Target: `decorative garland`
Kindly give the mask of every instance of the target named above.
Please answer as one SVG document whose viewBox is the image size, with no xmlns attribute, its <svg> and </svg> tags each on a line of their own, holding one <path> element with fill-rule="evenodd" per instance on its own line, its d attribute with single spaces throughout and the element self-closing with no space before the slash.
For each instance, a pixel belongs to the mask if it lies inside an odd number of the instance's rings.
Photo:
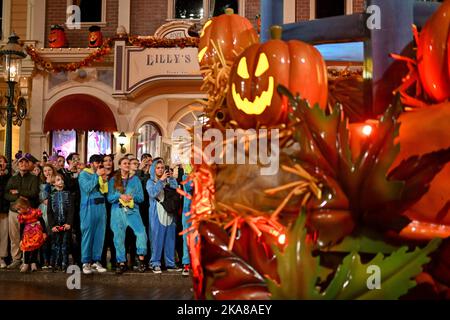
<svg viewBox="0 0 450 320">
<path fill-rule="evenodd" d="M 101 58 L 111 52 L 111 48 L 115 40 L 126 40 L 128 44 L 144 48 L 172 48 L 177 47 L 181 48 L 190 47 L 198 47 L 199 39 L 197 38 L 188 38 L 170 39 L 155 37 L 144 38 L 134 37 L 129 37 L 123 39 L 113 38 L 109 38 L 104 41 L 103 45 L 87 57 L 81 61 L 63 64 L 57 64 L 45 59 L 39 54 L 34 46 L 30 45 L 25 48 L 26 51 L 38 68 L 43 71 L 56 73 L 68 71 L 75 71 L 83 67 L 89 66 L 94 62 L 101 60 Z"/>
</svg>

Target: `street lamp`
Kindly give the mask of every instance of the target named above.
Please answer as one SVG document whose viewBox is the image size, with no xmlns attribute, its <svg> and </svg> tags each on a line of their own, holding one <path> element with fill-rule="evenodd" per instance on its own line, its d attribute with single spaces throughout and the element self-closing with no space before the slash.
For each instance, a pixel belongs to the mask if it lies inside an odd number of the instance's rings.
<svg viewBox="0 0 450 320">
<path fill-rule="evenodd" d="M 118 142 L 121 148 L 121 150 L 120 148 L 122 154 L 125 154 L 126 152 L 126 148 L 123 146 L 126 144 L 127 140 L 127 138 L 124 132 L 121 132 L 119 136 L 118 137 Z"/>
<path fill-rule="evenodd" d="M 11 173 L 12 159 L 12 127 L 13 123 L 20 126 L 27 113 L 26 106 L 26 102 L 24 98 L 20 97 L 17 102 L 17 108 L 14 104 L 14 94 L 15 86 L 20 77 L 22 59 L 26 58 L 26 54 L 22 49 L 22 47 L 19 43 L 19 37 L 13 32 L 9 38 L 8 42 L 0 51 L 0 56 L 3 56 L 4 76 L 8 86 L 7 97 L 7 107 L 0 107 L 2 121 L 4 124 L 6 118 L 5 154 L 8 161 L 8 172 Z"/>
</svg>

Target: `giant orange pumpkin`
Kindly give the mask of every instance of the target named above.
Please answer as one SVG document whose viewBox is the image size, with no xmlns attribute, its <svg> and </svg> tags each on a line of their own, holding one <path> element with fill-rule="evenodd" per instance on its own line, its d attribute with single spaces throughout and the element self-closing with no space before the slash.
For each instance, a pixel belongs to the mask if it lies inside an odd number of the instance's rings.
<svg viewBox="0 0 450 320">
<path fill-rule="evenodd" d="M 450 0 L 445 0 L 438 9 L 427 22 L 420 33 L 417 55 L 418 67 L 421 81 L 425 91 L 435 102 L 442 102 L 450 98 L 450 7 Z"/>
<path fill-rule="evenodd" d="M 415 155 L 421 155 L 435 151 L 450 148 L 450 132 L 449 128 L 450 120 L 450 102 L 435 105 L 402 114 L 399 120 L 401 124 L 399 134 L 398 141 L 400 144 L 400 152 L 393 166 L 397 166 L 401 161 L 406 159 Z M 429 238 L 450 236 L 450 164 L 447 164 L 437 176 L 433 180 L 427 193 L 413 206 L 405 214 L 415 222 L 402 231 L 402 235 L 409 238 Z"/>
<path fill-rule="evenodd" d="M 62 48 L 66 46 L 66 37 L 65 32 L 63 27 L 58 25 L 52 25 L 50 33 L 48 37 L 49 47 L 52 48 Z"/>
<path fill-rule="evenodd" d="M 226 60 L 232 62 L 236 56 L 249 46 L 259 41 L 257 34 L 249 20 L 243 17 L 233 13 L 233 9 L 229 8 L 225 12 L 225 14 L 215 17 L 207 21 L 203 27 L 200 37 L 198 58 L 199 60 L 200 66 L 211 66 L 214 62 L 214 57 L 218 54 L 212 43 L 213 41 L 216 46 L 220 46 Z"/>
<path fill-rule="evenodd" d="M 278 94 L 277 90 L 278 84 L 286 87 L 293 93 L 298 94 L 312 105 L 318 103 L 322 108 L 326 107 L 328 90 L 326 65 L 320 53 L 312 46 L 301 41 L 293 40 L 285 42 L 281 40 L 281 28 L 274 27 L 272 31 L 272 40 L 262 44 L 255 44 L 246 49 L 241 55 L 237 57 L 231 69 L 227 102 L 230 115 L 242 128 L 254 128 L 257 124 L 269 126 L 285 122 L 287 115 L 287 99 Z"/>
<path fill-rule="evenodd" d="M 102 34 L 100 27 L 96 26 L 91 26 L 89 29 L 89 34 L 88 39 L 89 37 L 89 42 L 88 46 L 91 48 L 94 48 L 101 47 L 103 43 L 103 39 Z"/>
</svg>

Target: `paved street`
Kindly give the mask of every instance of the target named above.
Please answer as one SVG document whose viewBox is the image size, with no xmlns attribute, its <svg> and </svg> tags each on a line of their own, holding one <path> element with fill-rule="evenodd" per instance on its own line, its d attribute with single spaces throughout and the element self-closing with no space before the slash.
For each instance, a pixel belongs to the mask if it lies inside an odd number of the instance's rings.
<svg viewBox="0 0 450 320">
<path fill-rule="evenodd" d="M 83 300 L 159 300 L 163 299 L 174 300 L 186 300 L 193 299 L 193 295 L 191 282 L 191 278 L 182 277 L 181 274 L 172 274 L 166 273 L 160 274 L 146 273 L 142 274 L 129 272 L 119 276 L 109 272 L 105 274 L 82 275 L 81 280 L 81 289 L 77 289 L 69 290 L 66 284 L 67 278 L 71 275 L 62 273 L 54 273 L 41 271 L 34 273 L 21 274 L 17 271 L 0 271 L 0 300 L 58 300 L 62 299 Z"/>
</svg>

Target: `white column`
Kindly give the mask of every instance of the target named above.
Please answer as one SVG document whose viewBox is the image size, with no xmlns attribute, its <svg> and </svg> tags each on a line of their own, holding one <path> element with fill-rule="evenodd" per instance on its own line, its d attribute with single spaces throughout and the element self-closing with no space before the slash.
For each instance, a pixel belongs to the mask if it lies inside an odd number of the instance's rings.
<svg viewBox="0 0 450 320">
<path fill-rule="evenodd" d="M 8 41 L 8 37 L 10 36 L 11 32 L 11 0 L 4 0 L 3 3 L 3 34 L 3 38 L 1 39 L 3 43 L 7 43 Z"/>
<path fill-rule="evenodd" d="M 30 118 L 29 127 L 29 152 L 37 157 L 41 157 L 43 149 L 48 151 L 47 136 L 43 132 L 43 126 L 45 113 L 44 94 L 44 87 L 45 77 L 41 74 L 36 74 L 33 78 L 32 83 L 33 93 L 31 96 L 29 110 L 29 120 Z"/>
<path fill-rule="evenodd" d="M 282 0 L 284 1 L 283 6 L 283 22 L 284 24 L 291 23 L 295 23 L 296 21 L 296 1 L 294 0 Z"/>
<path fill-rule="evenodd" d="M 46 21 L 46 1 L 38 0 L 28 0 L 28 7 L 27 30 L 27 39 L 37 41 L 36 47 L 40 48 L 45 46 L 45 37 L 46 29 L 45 31 Z"/>
<path fill-rule="evenodd" d="M 119 0 L 118 17 L 118 26 L 124 26 L 126 30 L 128 34 L 130 31 L 130 26 L 131 6 L 131 1 L 129 0 Z"/>
</svg>

